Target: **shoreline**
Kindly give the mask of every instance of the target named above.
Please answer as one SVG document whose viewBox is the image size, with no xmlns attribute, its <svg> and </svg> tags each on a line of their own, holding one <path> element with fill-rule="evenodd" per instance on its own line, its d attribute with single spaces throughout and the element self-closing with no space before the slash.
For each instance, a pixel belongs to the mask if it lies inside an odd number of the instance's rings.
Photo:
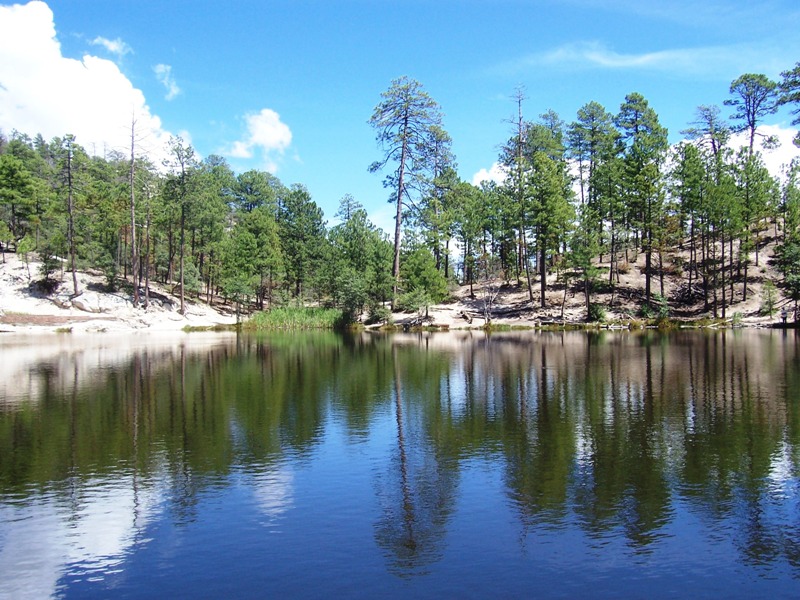
<svg viewBox="0 0 800 600">
<path fill-rule="evenodd" d="M 233 329 L 237 323 L 233 307 L 227 306 L 223 310 L 192 299 L 186 301 L 185 316 L 178 311 L 179 301 L 168 289 L 156 284 L 151 286 L 153 297 L 149 308 L 134 307 L 128 293 L 106 291 L 102 274 L 78 272 L 81 293 L 78 297 L 68 294 L 68 284 L 62 284 L 60 292 L 45 296 L 31 290 L 31 273 L 38 267 L 35 262 L 25 263 L 16 255 L 6 253 L 0 267 L 0 333 L 32 334 L 173 333 Z M 584 302 L 580 294 L 553 290 L 545 307 L 537 306 L 520 286 L 504 285 L 493 302 L 492 331 L 526 330 L 537 331 L 568 330 L 636 330 L 657 328 L 655 320 L 635 316 L 641 305 L 636 300 L 636 280 L 628 280 L 618 288 L 614 307 L 605 306 L 599 293 L 596 299 L 607 315 L 603 322 L 586 323 Z M 693 306 L 672 310 L 666 322 L 667 328 L 688 329 L 760 328 L 793 329 L 800 326 L 797 322 L 781 323 L 781 311 L 789 306 L 789 300 L 775 302 L 772 316 L 762 315 L 755 288 L 748 301 L 727 306 L 727 318 L 715 318 Z M 430 306 L 425 317 L 415 313 L 394 313 L 392 317 L 393 331 L 445 330 L 486 331 L 482 299 L 470 295 L 468 285 L 453 290 L 453 301 Z M 381 330 L 380 326 L 366 326 L 367 331 Z"/>
</svg>

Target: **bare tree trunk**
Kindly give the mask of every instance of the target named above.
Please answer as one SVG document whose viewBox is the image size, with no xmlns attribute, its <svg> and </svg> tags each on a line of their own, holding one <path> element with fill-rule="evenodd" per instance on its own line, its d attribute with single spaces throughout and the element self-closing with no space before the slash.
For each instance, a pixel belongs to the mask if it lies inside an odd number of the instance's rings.
<svg viewBox="0 0 800 600">
<path fill-rule="evenodd" d="M 394 280 L 393 287 L 392 309 L 394 309 L 397 299 L 400 275 L 399 271 L 400 267 L 400 252 L 402 213 L 402 203 L 404 188 L 405 163 L 407 152 L 407 143 L 404 135 L 403 144 L 401 150 L 401 156 L 400 161 L 396 202 L 394 249 L 394 255 L 392 275 Z M 409 125 L 406 117 L 405 128 Z"/>
<path fill-rule="evenodd" d="M 701 255 L 702 271 L 704 302 L 704 310 L 707 311 L 709 307 L 709 294 L 708 259 L 709 255 L 708 248 L 708 240 L 709 238 L 707 233 L 704 229 L 701 234 Z"/>
<path fill-rule="evenodd" d="M 450 266 L 449 255 L 449 244 L 450 240 L 449 238 L 445 241 L 445 245 L 444 247 L 445 251 L 444 262 L 444 275 L 446 280 L 449 279 L 449 270 Z"/>
<path fill-rule="evenodd" d="M 74 192 L 73 169 L 72 159 L 73 155 L 73 140 L 71 136 L 67 136 L 67 170 L 68 192 L 68 240 L 70 256 L 70 267 L 72 275 L 73 285 L 73 296 L 76 297 L 80 294 L 77 277 L 76 268 L 76 251 L 75 240 L 74 217 Z"/>
<path fill-rule="evenodd" d="M 174 272 L 173 263 L 175 255 L 174 233 L 172 223 L 170 223 L 169 226 L 167 238 L 167 268 L 163 283 L 166 284 L 174 280 Z"/>
<path fill-rule="evenodd" d="M 756 222 L 755 250 L 755 266 L 758 267 L 759 265 L 759 241 L 760 221 L 760 217 Z M 765 229 L 765 234 L 768 232 L 769 226 L 768 223 Z"/>
<path fill-rule="evenodd" d="M 145 276 L 145 295 L 144 306 L 146 310 L 149 305 L 149 286 L 150 264 L 150 225 L 151 217 L 150 210 L 149 193 L 148 191 L 147 200 L 147 213 L 145 231 L 146 252 L 144 264 Z"/>
<path fill-rule="evenodd" d="M 540 288 L 540 305 L 542 309 L 546 308 L 546 277 L 547 273 L 546 264 L 546 250 L 543 243 L 541 243 L 539 258 Z"/>
<path fill-rule="evenodd" d="M 716 229 L 710 238 L 707 258 L 712 270 L 712 279 L 711 284 L 713 296 L 713 315 L 715 319 L 719 316 L 718 309 L 718 283 L 719 269 L 716 261 L 717 257 L 717 240 Z"/>
<path fill-rule="evenodd" d="M 722 307 L 721 316 L 724 320 L 726 317 L 726 291 L 725 268 L 725 245 L 724 234 L 723 234 L 720 246 L 721 246 L 720 269 L 721 275 Z"/>
<path fill-rule="evenodd" d="M 179 266 L 180 274 L 180 314 L 185 315 L 184 273 L 185 247 L 185 208 L 182 202 L 181 211 L 180 234 L 180 262 Z"/>
<path fill-rule="evenodd" d="M 525 271 L 527 289 L 528 291 L 529 301 L 533 302 L 533 298 L 532 285 L 530 271 L 530 262 L 528 258 L 527 240 L 523 229 L 522 236 L 522 257 L 524 264 L 524 273 Z"/>
<path fill-rule="evenodd" d="M 612 218 L 611 225 L 610 252 L 609 259 L 609 285 L 613 288 L 614 279 L 614 275 L 616 268 L 616 237 L 614 229 L 614 223 Z"/>
<path fill-rule="evenodd" d="M 696 268 L 696 258 L 695 235 L 695 226 L 694 219 L 692 217 L 690 227 L 690 245 L 689 252 L 688 277 L 688 285 L 690 292 L 692 285 L 692 272 L 693 268 Z"/>
<path fill-rule="evenodd" d="M 732 233 L 729 239 L 729 255 L 730 265 L 729 288 L 729 303 L 733 305 L 734 299 L 734 283 L 733 268 L 734 264 L 733 235 Z M 738 269 L 737 276 L 741 275 L 741 261 L 740 258 L 737 262 L 737 267 Z M 741 244 L 740 249 L 741 251 Z"/>
<path fill-rule="evenodd" d="M 651 301 L 651 281 L 652 259 L 652 231 L 650 227 L 648 227 L 647 231 L 644 232 L 642 242 L 646 243 L 645 256 L 645 295 L 647 304 L 649 305 Z"/>
<path fill-rule="evenodd" d="M 131 126 L 131 149 L 129 179 L 130 191 L 130 207 L 131 229 L 131 272 L 133 284 L 133 305 L 138 306 L 140 301 L 137 277 L 138 271 L 138 260 L 136 238 L 135 203 L 135 191 L 134 187 L 135 175 L 135 120 L 132 119 Z"/>
</svg>

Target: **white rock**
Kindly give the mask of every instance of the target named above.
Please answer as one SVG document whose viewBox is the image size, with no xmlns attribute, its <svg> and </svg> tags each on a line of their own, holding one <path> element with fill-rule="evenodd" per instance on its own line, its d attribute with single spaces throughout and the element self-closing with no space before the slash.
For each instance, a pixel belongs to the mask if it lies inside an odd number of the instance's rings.
<svg viewBox="0 0 800 600">
<path fill-rule="evenodd" d="M 95 292 L 84 292 L 79 296 L 72 299 L 72 305 L 77 308 L 86 312 L 97 313 L 110 313 L 126 309 L 130 303 L 124 299 L 113 295 L 102 295 Z"/>
<path fill-rule="evenodd" d="M 53 303 L 62 308 L 67 309 L 72 307 L 72 302 L 68 296 L 59 295 L 52 298 Z"/>
<path fill-rule="evenodd" d="M 85 292 L 80 295 L 72 299 L 72 305 L 76 308 L 85 312 L 97 313 L 101 312 L 100 305 L 100 298 L 98 294 L 93 292 Z"/>
</svg>

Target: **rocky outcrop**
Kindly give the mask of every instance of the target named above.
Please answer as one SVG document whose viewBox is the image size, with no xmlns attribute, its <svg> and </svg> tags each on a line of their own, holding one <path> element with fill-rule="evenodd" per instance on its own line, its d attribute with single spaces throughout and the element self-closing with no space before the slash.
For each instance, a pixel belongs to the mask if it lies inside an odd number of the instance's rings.
<svg viewBox="0 0 800 600">
<path fill-rule="evenodd" d="M 118 296 L 107 294 L 101 294 L 94 292 L 88 291 L 70 300 L 73 307 L 85 312 L 96 313 L 115 313 L 131 307 L 131 303 L 127 300 Z"/>
</svg>

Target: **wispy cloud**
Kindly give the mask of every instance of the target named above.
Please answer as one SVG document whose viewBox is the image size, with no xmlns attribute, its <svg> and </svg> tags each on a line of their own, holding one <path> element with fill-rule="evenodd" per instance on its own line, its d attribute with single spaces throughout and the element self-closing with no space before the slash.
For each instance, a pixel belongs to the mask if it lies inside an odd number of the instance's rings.
<svg viewBox="0 0 800 600">
<path fill-rule="evenodd" d="M 120 38 L 110 40 L 104 37 L 99 36 L 90 42 L 93 45 L 100 46 L 106 49 L 110 53 L 115 55 L 120 58 L 133 52 L 132 48 Z"/>
<path fill-rule="evenodd" d="M 182 92 L 177 84 L 172 74 L 172 66 L 165 64 L 158 64 L 153 67 L 153 69 L 159 82 L 164 86 L 167 92 L 165 99 L 169 101 L 173 99 Z"/>
<path fill-rule="evenodd" d="M 596 41 L 582 41 L 563 45 L 547 51 L 530 54 L 501 66 L 498 70 L 510 73 L 516 73 L 534 68 L 551 67 L 556 68 L 654 71 L 678 74 L 684 76 L 717 76 L 727 80 L 733 74 L 749 71 L 773 73 L 781 69 L 786 62 L 776 58 L 775 53 L 770 48 L 744 44 L 685 48 L 676 48 L 635 53 L 618 52 L 604 43 Z"/>
<path fill-rule="evenodd" d="M 292 133 L 288 125 L 282 122 L 279 114 L 271 109 L 265 108 L 256 113 L 245 115 L 246 133 L 243 139 L 233 143 L 226 153 L 235 158 L 249 159 L 253 157 L 256 152 L 260 152 L 263 156 L 266 170 L 273 173 L 277 171 L 276 155 L 282 155 L 292 142 Z"/>
</svg>

